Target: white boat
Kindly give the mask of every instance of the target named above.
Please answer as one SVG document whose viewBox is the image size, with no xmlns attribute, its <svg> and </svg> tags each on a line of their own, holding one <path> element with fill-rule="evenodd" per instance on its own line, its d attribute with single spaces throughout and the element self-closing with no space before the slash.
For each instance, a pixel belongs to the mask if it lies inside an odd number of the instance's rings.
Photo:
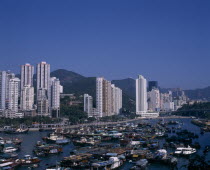
<svg viewBox="0 0 210 170">
<path fill-rule="evenodd" d="M 191 148 L 190 146 L 186 147 L 180 147 L 176 149 L 175 154 L 180 155 L 190 155 L 196 152 L 196 149 L 195 148 Z"/>
<path fill-rule="evenodd" d="M 46 140 L 48 143 L 65 144 L 66 144 L 70 142 L 70 140 L 63 136 L 59 136 L 53 133 L 54 134 L 50 134 L 50 137 L 47 137 Z"/>
<path fill-rule="evenodd" d="M 119 131 L 110 131 L 109 134 L 110 137 L 116 138 L 120 138 L 124 135 L 123 134 L 118 132 Z"/>
<path fill-rule="evenodd" d="M 167 151 L 164 149 L 159 149 L 158 151 L 157 149 L 156 158 L 162 159 L 166 159 L 167 157 Z"/>
<path fill-rule="evenodd" d="M 132 146 L 136 146 L 140 145 L 140 141 L 131 141 L 130 144 Z"/>
<path fill-rule="evenodd" d="M 11 153 L 17 151 L 19 149 L 12 147 L 5 147 L 3 150 L 4 153 Z"/>
<path fill-rule="evenodd" d="M 118 169 L 123 163 L 123 162 L 121 159 L 120 161 L 118 157 L 110 157 L 108 161 L 99 162 L 95 163 L 92 163 L 92 168 L 100 169 L 104 168 L 102 169 L 110 169 L 110 170 L 114 169 Z"/>
</svg>

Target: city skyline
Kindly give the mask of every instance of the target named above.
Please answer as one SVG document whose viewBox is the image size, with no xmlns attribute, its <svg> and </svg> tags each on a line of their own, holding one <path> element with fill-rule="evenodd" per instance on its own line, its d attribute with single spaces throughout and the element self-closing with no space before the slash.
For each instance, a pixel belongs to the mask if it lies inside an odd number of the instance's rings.
<svg viewBox="0 0 210 170">
<path fill-rule="evenodd" d="M 110 80 L 127 78 L 131 77 L 135 79 L 136 75 L 140 74 L 144 75 L 152 80 L 159 80 L 161 87 L 179 87 L 186 89 L 202 88 L 210 85 L 209 67 L 210 57 L 210 53 L 209 49 L 210 43 L 210 23 L 208 17 L 210 13 L 209 7 L 210 1 L 193 1 L 188 0 L 184 1 L 179 0 L 170 2 L 165 0 L 160 2 L 140 1 L 105 1 L 101 2 L 95 1 L 85 2 L 81 3 L 77 1 L 64 1 L 60 3 L 57 1 L 39 1 L 30 2 L 24 0 L 18 3 L 7 1 L 0 1 L 0 24 L 1 28 L 0 33 L 0 55 L 1 57 L 0 70 L 11 70 L 16 73 L 19 71 L 18 66 L 28 62 L 34 65 L 40 61 L 46 61 L 52 64 L 52 71 L 61 68 L 73 71 L 89 77 L 94 76 L 98 77 L 103 76 Z"/>
<path fill-rule="evenodd" d="M 159 87 L 167 89 L 174 89 L 172 88 L 176 89 L 179 88 L 183 90 L 189 90 L 200 89 L 205 88 L 210 86 L 210 85 L 205 86 L 201 87 L 189 88 L 183 88 L 179 86 L 171 86 L 173 87 L 162 86 L 162 83 L 158 81 L 160 80 L 154 79 L 150 79 L 152 78 L 148 77 L 148 79 L 147 84 L 149 89 L 149 83 L 152 82 L 156 82 L 160 83 Z M 34 67 L 34 73 L 38 72 L 37 71 L 37 68 L 35 67 L 38 63 L 43 62 L 45 63 L 47 61 L 41 60 L 39 60 L 39 62 L 32 64 L 28 62 L 25 62 L 25 65 L 29 65 Z M 20 76 L 21 78 L 21 69 L 20 69 L 16 72 L 13 71 L 8 69 L 4 69 L 6 70 L 0 70 L 0 71 L 4 71 L 12 73 L 16 74 L 14 75 L 16 76 Z M 84 75 L 75 71 L 62 68 L 54 69 L 56 70 L 51 70 L 52 66 L 50 69 L 50 73 L 51 73 L 57 70 L 65 70 L 73 72 L 77 74 L 81 74 L 79 75 L 84 76 L 86 75 Z M 130 78 L 134 80 L 137 78 L 133 77 L 123 77 L 125 78 L 117 79 L 111 79 L 107 78 L 107 80 L 111 81 L 116 80 L 121 80 L 125 79 Z M 88 77 L 93 77 L 97 78 L 98 77 L 106 77 L 102 75 L 103 76 L 98 76 L 92 75 L 94 76 L 87 76 Z M 17 67 L 22 67 L 23 65 L 23 64 L 19 66 Z M 34 78 L 36 78 L 36 74 L 34 74 Z"/>
</svg>

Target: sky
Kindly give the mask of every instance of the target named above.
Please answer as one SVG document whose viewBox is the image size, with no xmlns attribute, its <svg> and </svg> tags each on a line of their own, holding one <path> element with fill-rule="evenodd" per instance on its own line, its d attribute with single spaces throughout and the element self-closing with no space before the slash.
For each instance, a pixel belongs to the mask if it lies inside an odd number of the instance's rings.
<svg viewBox="0 0 210 170">
<path fill-rule="evenodd" d="M 102 76 L 109 80 L 117 79 L 132 78 L 137 78 L 138 73 L 142 75 L 148 80 L 158 80 L 160 87 L 179 87 L 185 89 L 202 88 L 210 85 L 210 0 L 98 0 L 0 0 L 0 70 L 10 70 L 18 74 L 21 64 L 28 63 L 35 65 L 39 62 L 45 61 L 51 64 L 51 71 L 61 68 L 76 72 L 85 76 Z"/>
</svg>

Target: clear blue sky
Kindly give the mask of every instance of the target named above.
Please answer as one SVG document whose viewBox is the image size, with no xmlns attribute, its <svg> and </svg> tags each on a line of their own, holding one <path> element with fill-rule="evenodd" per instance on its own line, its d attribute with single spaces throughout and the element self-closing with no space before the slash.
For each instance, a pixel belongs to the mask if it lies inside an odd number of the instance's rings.
<svg viewBox="0 0 210 170">
<path fill-rule="evenodd" d="M 19 66 L 27 62 L 33 64 L 43 61 L 50 63 L 52 70 L 60 68 L 68 69 L 87 76 L 103 76 L 110 80 L 115 79 L 121 79 L 129 77 L 136 78 L 138 74 L 142 74 L 149 80 L 158 80 L 161 87 L 180 87 L 186 89 L 210 86 L 210 0 L 114 0 L 0 0 L 0 70 L 10 70 L 15 72 L 19 72 Z"/>
</svg>

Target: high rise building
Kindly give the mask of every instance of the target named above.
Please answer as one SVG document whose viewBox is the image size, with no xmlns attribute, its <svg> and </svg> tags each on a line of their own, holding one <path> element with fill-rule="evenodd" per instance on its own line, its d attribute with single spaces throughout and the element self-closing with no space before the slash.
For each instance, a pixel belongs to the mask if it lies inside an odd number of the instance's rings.
<svg viewBox="0 0 210 170">
<path fill-rule="evenodd" d="M 160 98 L 160 107 L 162 111 L 174 111 L 174 105 L 172 93 L 170 90 L 168 93 L 161 93 Z"/>
<path fill-rule="evenodd" d="M 52 117 L 60 117 L 60 93 L 62 93 L 62 89 L 63 89 L 61 85 L 60 84 L 59 78 L 58 80 L 56 77 L 52 77 L 51 80 L 51 109 Z"/>
<path fill-rule="evenodd" d="M 148 109 L 147 100 L 147 82 L 145 78 L 141 75 L 139 75 L 137 80 L 136 78 L 136 114 L 139 115 L 143 116 L 143 115 L 147 113 L 147 107 Z"/>
<path fill-rule="evenodd" d="M 5 110 L 6 108 L 6 91 L 7 87 L 6 89 L 7 83 L 7 73 L 6 71 L 2 71 L 1 73 L 0 71 L 0 110 Z"/>
<path fill-rule="evenodd" d="M 31 85 L 26 85 L 22 88 L 21 93 L 20 108 L 20 109 L 24 111 L 28 111 L 33 110 L 34 100 L 34 87 L 29 86 Z"/>
<path fill-rule="evenodd" d="M 148 110 L 153 111 L 153 112 L 158 111 L 159 113 L 160 109 L 160 94 L 159 89 L 157 89 L 153 88 L 152 90 L 148 92 Z"/>
<path fill-rule="evenodd" d="M 47 64 L 46 62 L 42 62 L 38 64 L 37 65 L 37 90 L 40 89 L 44 89 L 48 90 L 50 86 L 50 64 Z"/>
<path fill-rule="evenodd" d="M 96 79 L 96 108 L 98 113 L 98 117 L 103 117 L 103 84 L 104 78 L 100 77 Z"/>
<path fill-rule="evenodd" d="M 33 110 L 34 102 L 34 93 L 33 80 L 34 70 L 34 66 L 31 65 L 27 63 L 27 64 L 21 66 L 21 86 L 20 103 L 20 108 L 22 111 L 26 111 Z"/>
<path fill-rule="evenodd" d="M 9 105 L 9 83 L 10 79 L 11 79 L 15 78 L 15 74 L 9 72 L 3 71 L 1 71 L 0 74 L 0 110 L 3 110 L 8 109 Z"/>
<path fill-rule="evenodd" d="M 50 65 L 45 62 L 40 62 L 42 63 L 37 64 L 37 111 L 39 116 L 50 116 L 51 93 L 50 82 Z"/>
<path fill-rule="evenodd" d="M 31 65 L 27 63 L 27 64 L 21 66 L 21 90 L 22 90 L 24 86 L 28 86 L 33 87 L 33 80 L 34 70 L 34 66 Z"/>
<path fill-rule="evenodd" d="M 114 86 L 116 85 L 112 84 L 112 112 L 114 115 L 118 115 L 121 111 L 122 107 L 122 90 L 119 88 Z"/>
<path fill-rule="evenodd" d="M 96 108 L 98 113 L 98 117 L 110 116 L 112 115 L 119 114 L 122 107 L 122 90 L 118 88 L 111 84 L 111 82 L 101 77 L 100 77 L 96 79 Z"/>
<path fill-rule="evenodd" d="M 111 91 L 111 82 L 107 80 L 104 79 L 103 84 L 103 116 L 109 116 L 113 115 L 112 108 L 111 109 L 112 104 Z"/>
<path fill-rule="evenodd" d="M 158 82 L 156 81 L 149 81 L 148 84 L 148 91 L 152 91 L 153 87 L 155 89 L 158 89 Z"/>
<path fill-rule="evenodd" d="M 18 101 L 19 89 L 20 79 L 16 78 L 13 78 L 9 80 L 9 86 L 8 97 L 9 95 L 8 102 L 8 109 L 13 112 L 15 113 L 18 112 Z"/>
<path fill-rule="evenodd" d="M 88 95 L 89 94 L 84 94 L 84 113 L 85 111 L 88 115 L 88 117 L 94 117 L 93 112 L 93 100 L 92 96 Z"/>
</svg>

